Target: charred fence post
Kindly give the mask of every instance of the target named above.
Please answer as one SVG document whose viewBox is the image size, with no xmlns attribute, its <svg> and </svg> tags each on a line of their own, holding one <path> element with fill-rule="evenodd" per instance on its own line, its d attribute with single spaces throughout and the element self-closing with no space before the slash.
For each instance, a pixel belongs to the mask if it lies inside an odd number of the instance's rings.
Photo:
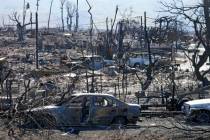
<svg viewBox="0 0 210 140">
<path fill-rule="evenodd" d="M 35 16 L 36 14 L 36 69 L 40 68 L 39 67 L 38 56 L 39 45 L 38 32 L 38 10 L 39 2 L 38 4 L 39 0 L 37 0 L 37 6 L 36 4 L 37 8 Z"/>
<path fill-rule="evenodd" d="M 89 91 L 89 86 L 88 73 L 87 66 L 85 71 L 86 77 L 86 88 L 88 94 Z"/>
<path fill-rule="evenodd" d="M 116 98 L 117 94 L 117 86 L 118 85 L 114 84 L 114 95 Z"/>
<path fill-rule="evenodd" d="M 120 77 L 118 75 L 118 86 L 117 84 L 118 88 L 118 90 L 119 100 L 121 96 L 120 87 Z"/>
<path fill-rule="evenodd" d="M 175 82 L 175 73 L 174 64 L 172 64 L 172 109 L 175 110 L 175 104 L 176 106 L 175 99 L 175 89 L 176 91 Z"/>
<path fill-rule="evenodd" d="M 102 94 L 103 92 L 103 84 L 102 75 L 102 71 L 100 74 L 100 90 Z"/>
<path fill-rule="evenodd" d="M 139 36 L 138 34 L 140 43 L 140 47 L 141 49 L 143 45 L 142 41 L 143 27 L 143 19 L 141 15 L 140 17 L 140 33 Z"/>
</svg>

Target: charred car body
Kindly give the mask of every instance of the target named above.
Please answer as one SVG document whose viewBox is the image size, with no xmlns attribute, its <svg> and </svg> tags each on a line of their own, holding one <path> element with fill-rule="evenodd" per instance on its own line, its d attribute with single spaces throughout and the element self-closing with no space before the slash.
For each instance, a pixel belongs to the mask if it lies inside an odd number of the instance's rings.
<svg viewBox="0 0 210 140">
<path fill-rule="evenodd" d="M 201 123 L 209 123 L 210 121 L 210 99 L 202 99 L 198 100 L 195 100 L 189 101 L 183 104 L 185 105 L 182 106 L 182 110 L 185 114 L 187 118 L 187 120 L 193 121 L 197 121 Z"/>
<path fill-rule="evenodd" d="M 135 104 L 128 104 L 121 101 L 117 99 L 114 96 L 107 94 L 85 93 L 78 94 L 74 94 L 71 99 L 56 105 L 46 106 L 26 111 L 28 115 L 26 123 L 35 125 L 43 127 L 48 127 L 53 128 L 51 127 L 70 126 L 103 125 L 118 124 L 125 125 L 128 123 L 136 123 L 140 115 L 140 106 Z"/>
</svg>

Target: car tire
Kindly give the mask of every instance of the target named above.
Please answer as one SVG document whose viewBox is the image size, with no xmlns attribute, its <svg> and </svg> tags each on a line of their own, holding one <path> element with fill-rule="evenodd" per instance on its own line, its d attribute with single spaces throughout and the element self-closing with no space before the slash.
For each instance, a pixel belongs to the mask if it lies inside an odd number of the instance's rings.
<svg viewBox="0 0 210 140">
<path fill-rule="evenodd" d="M 43 125 L 44 128 L 53 129 L 57 128 L 56 127 L 56 120 L 53 116 L 49 115 L 45 115 L 43 118 L 45 119 L 41 122 L 44 122 Z"/>
<path fill-rule="evenodd" d="M 29 120 L 27 124 L 26 122 L 26 127 L 38 129 L 42 129 L 44 128 L 51 129 L 55 129 L 56 127 L 56 122 L 55 118 L 50 115 L 46 115 L 48 114 L 44 115 L 40 114 L 39 116 L 35 115 L 31 116 L 30 120 Z"/>
<path fill-rule="evenodd" d="M 210 114 L 204 111 L 203 111 L 199 113 L 198 113 L 196 117 L 196 121 L 198 121 L 200 123 L 209 123 L 210 121 Z"/>
<path fill-rule="evenodd" d="M 123 126 L 127 124 L 127 119 L 124 117 L 117 117 L 113 120 L 112 124 L 118 126 Z"/>
</svg>

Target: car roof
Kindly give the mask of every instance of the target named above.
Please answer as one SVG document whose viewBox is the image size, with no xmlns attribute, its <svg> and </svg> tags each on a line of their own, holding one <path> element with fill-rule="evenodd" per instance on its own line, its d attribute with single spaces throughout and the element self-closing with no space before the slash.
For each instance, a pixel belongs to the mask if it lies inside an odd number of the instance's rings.
<svg viewBox="0 0 210 140">
<path fill-rule="evenodd" d="M 75 93 L 77 94 L 73 94 L 73 96 L 105 96 L 114 97 L 114 96 L 110 94 L 100 93 Z"/>
</svg>

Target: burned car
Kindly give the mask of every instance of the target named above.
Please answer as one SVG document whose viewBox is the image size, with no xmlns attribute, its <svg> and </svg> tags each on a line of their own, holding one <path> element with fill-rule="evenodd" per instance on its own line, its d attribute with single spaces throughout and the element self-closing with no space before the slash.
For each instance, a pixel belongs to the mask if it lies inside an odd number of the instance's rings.
<svg viewBox="0 0 210 140">
<path fill-rule="evenodd" d="M 117 99 L 113 96 L 108 94 L 86 93 L 81 93 L 79 94 L 73 94 L 71 99 L 63 102 L 56 105 L 45 106 L 37 108 L 32 109 L 27 111 L 28 116 L 26 124 L 27 123 L 43 127 L 62 127 L 75 126 L 98 125 L 109 125 L 113 124 L 124 125 L 131 123 L 135 124 L 140 116 L 140 105 L 134 104 L 128 104 Z"/>
<path fill-rule="evenodd" d="M 194 100 L 186 102 L 184 104 L 182 107 L 182 111 L 185 113 L 187 120 L 200 122 L 201 123 L 209 123 L 210 121 L 210 99 L 201 99 L 199 100 Z"/>
</svg>

